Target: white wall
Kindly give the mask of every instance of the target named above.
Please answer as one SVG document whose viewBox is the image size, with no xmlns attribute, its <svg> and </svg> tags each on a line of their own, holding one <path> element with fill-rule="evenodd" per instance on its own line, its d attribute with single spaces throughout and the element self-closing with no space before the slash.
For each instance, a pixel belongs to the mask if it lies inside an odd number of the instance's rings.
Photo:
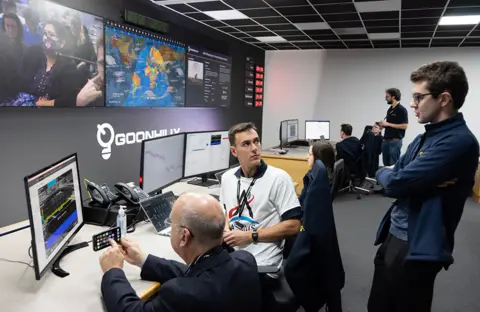
<svg viewBox="0 0 480 312">
<path fill-rule="evenodd" d="M 312 119 L 315 111 L 316 105 L 319 101 L 319 90 L 322 83 L 322 78 L 321 74 L 323 71 L 325 51 L 319 50 L 283 51 L 279 53 L 275 52 L 267 51 L 265 63 L 264 105 L 263 112 L 262 135 L 262 145 L 265 147 L 271 147 L 279 144 L 279 128 L 281 120 L 290 119 L 299 119 L 299 136 L 304 139 L 304 120 Z"/>
<path fill-rule="evenodd" d="M 266 68 L 265 99 L 263 120 L 264 146 L 270 146 L 278 142 L 278 129 L 280 119 L 298 118 L 302 129 L 300 133 L 303 137 L 304 119 L 322 119 L 331 121 L 331 140 L 338 140 L 340 123 L 349 123 L 353 125 L 355 135 L 360 137 L 365 126 L 385 117 L 388 106 L 384 100 L 386 88 L 393 87 L 399 88 L 402 93 L 402 104 L 408 108 L 410 123 L 403 146 L 403 151 L 415 136 L 424 131 L 423 126 L 417 123 L 412 110 L 408 107 L 411 99 L 411 84 L 409 78 L 411 72 L 422 65 L 437 60 L 447 60 L 458 61 L 464 68 L 469 80 L 470 90 L 462 111 L 471 130 L 480 140 L 480 48 L 438 48 L 436 49 L 400 49 L 327 51 L 275 51 L 266 53 Z"/>
</svg>

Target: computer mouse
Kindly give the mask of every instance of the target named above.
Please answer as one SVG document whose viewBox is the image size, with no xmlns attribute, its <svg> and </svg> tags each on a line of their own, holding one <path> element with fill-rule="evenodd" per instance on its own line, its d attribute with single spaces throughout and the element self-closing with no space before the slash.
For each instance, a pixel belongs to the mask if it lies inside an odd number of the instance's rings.
<svg viewBox="0 0 480 312">
<path fill-rule="evenodd" d="M 283 155 L 287 154 L 287 151 L 286 150 L 282 150 L 278 152 L 278 154 Z"/>
</svg>

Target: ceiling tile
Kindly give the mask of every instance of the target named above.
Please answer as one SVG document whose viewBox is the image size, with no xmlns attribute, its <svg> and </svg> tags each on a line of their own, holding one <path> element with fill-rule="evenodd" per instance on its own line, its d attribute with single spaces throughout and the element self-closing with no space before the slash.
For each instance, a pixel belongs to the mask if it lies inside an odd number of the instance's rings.
<svg viewBox="0 0 480 312">
<path fill-rule="evenodd" d="M 446 10 L 444 15 L 446 16 L 459 15 L 480 15 L 480 0 L 477 5 L 479 5 L 479 6 L 473 7 L 460 7 L 454 8 L 450 7 Z"/>
<path fill-rule="evenodd" d="M 464 42 L 471 43 L 475 43 L 480 42 L 480 38 L 476 37 L 478 38 L 475 38 L 467 37 Z"/>
<path fill-rule="evenodd" d="M 272 36 L 276 36 L 276 34 L 272 32 L 268 31 L 264 31 L 262 32 L 253 32 L 247 33 L 250 35 L 254 37 L 261 37 Z"/>
<path fill-rule="evenodd" d="M 308 5 L 307 1 L 305 0 L 265 0 L 267 3 L 274 7 L 289 6 L 300 6 L 304 5 L 304 6 Z M 258 0 L 260 1 L 262 0 Z"/>
<path fill-rule="evenodd" d="M 334 31 L 337 35 L 352 35 L 365 34 L 366 32 L 365 28 L 363 27 L 357 27 L 355 28 L 335 28 Z"/>
<path fill-rule="evenodd" d="M 250 25 L 257 25 L 257 23 L 255 23 L 255 21 L 248 19 L 240 19 L 238 20 L 225 20 L 224 22 L 229 25 L 233 26 Z"/>
<path fill-rule="evenodd" d="M 402 33 L 401 36 L 403 38 L 431 38 L 433 35 L 433 31 L 422 31 L 420 32 Z"/>
<path fill-rule="evenodd" d="M 304 35 L 304 33 L 302 31 L 298 30 L 288 30 L 286 31 L 277 31 L 278 34 L 282 36 L 292 36 L 299 35 L 297 36 Z"/>
<path fill-rule="evenodd" d="M 314 42 L 310 42 L 312 43 L 295 43 L 296 46 L 302 49 L 323 49 L 319 45 Z"/>
<path fill-rule="evenodd" d="M 429 45 L 430 41 L 430 39 L 402 39 L 402 45 L 405 44 L 424 44 Z"/>
<path fill-rule="evenodd" d="M 402 43 L 402 47 L 405 48 L 428 48 L 429 46 L 429 42 L 427 43 L 403 43 L 403 40 Z"/>
<path fill-rule="evenodd" d="M 408 9 L 439 8 L 444 8 L 446 3 L 447 3 L 447 0 L 420 0 L 422 1 L 416 0 L 402 0 L 402 8 L 403 10 Z"/>
<path fill-rule="evenodd" d="M 367 20 L 377 20 L 398 19 L 399 15 L 399 12 L 395 11 L 387 11 L 385 12 L 368 12 L 360 13 L 361 17 L 364 21 Z"/>
<path fill-rule="evenodd" d="M 331 4 L 346 3 L 350 3 L 353 1 L 351 0 L 310 0 L 310 3 L 314 5 L 320 5 Z"/>
<path fill-rule="evenodd" d="M 288 16 L 287 19 L 291 21 L 289 22 L 296 23 L 306 23 L 319 22 L 323 22 L 322 18 L 318 15 L 317 14 L 315 15 L 295 16 Z"/>
<path fill-rule="evenodd" d="M 239 39 L 243 39 L 241 40 L 251 43 L 261 42 L 256 39 L 252 37 L 242 37 Z"/>
<path fill-rule="evenodd" d="M 436 34 L 435 32 L 435 37 L 464 37 L 470 32 L 468 31 L 439 31 L 437 30 Z"/>
<path fill-rule="evenodd" d="M 309 5 L 307 6 L 287 7 L 282 7 L 276 8 L 276 10 L 285 16 L 300 15 L 313 15 L 317 14 L 315 10 L 310 6 Z"/>
<path fill-rule="evenodd" d="M 372 40 L 373 44 L 375 45 L 380 44 L 380 45 L 384 44 L 382 45 L 386 45 L 393 44 L 391 45 L 399 44 L 399 41 L 401 40 Z"/>
<path fill-rule="evenodd" d="M 382 49 L 383 48 L 400 48 L 400 41 L 398 40 L 391 41 L 387 40 L 383 41 L 373 41 L 374 47 Z"/>
<path fill-rule="evenodd" d="M 331 41 L 327 42 L 317 42 L 325 49 L 347 49 L 347 47 L 340 41 Z"/>
<path fill-rule="evenodd" d="M 399 27 L 366 27 L 368 33 L 398 33 L 399 31 Z"/>
<path fill-rule="evenodd" d="M 409 32 L 429 31 L 433 32 L 435 30 L 436 26 L 437 25 L 424 26 L 426 25 L 420 26 L 408 26 L 402 25 L 402 33 Z"/>
<path fill-rule="evenodd" d="M 367 40 L 369 39 L 367 34 L 365 33 L 363 34 L 339 34 L 340 38 L 343 40 Z"/>
<path fill-rule="evenodd" d="M 207 2 L 188 3 L 190 5 L 201 11 L 210 11 L 227 10 L 231 10 L 231 7 L 228 6 L 219 1 L 209 1 Z"/>
<path fill-rule="evenodd" d="M 346 21 L 342 22 L 331 22 L 329 23 L 332 28 L 350 28 L 359 27 L 363 27 L 361 21 Z"/>
<path fill-rule="evenodd" d="M 256 43 L 255 45 L 260 48 L 267 50 L 275 50 L 275 48 L 270 46 L 270 45 L 263 43 Z"/>
<path fill-rule="evenodd" d="M 335 33 L 330 29 L 324 29 L 322 30 L 305 30 L 304 32 L 309 35 L 335 35 Z"/>
<path fill-rule="evenodd" d="M 470 32 L 470 31 L 477 26 L 473 25 L 439 25 L 437 29 L 437 31 L 463 31 Z"/>
<path fill-rule="evenodd" d="M 269 31 L 263 27 L 259 25 L 254 25 L 256 26 L 237 26 L 236 28 L 241 31 L 246 32 L 266 31 Z"/>
<path fill-rule="evenodd" d="M 338 40 L 338 36 L 333 33 L 332 34 L 324 35 L 308 35 L 313 39 L 319 41 L 323 41 Z"/>
<path fill-rule="evenodd" d="M 226 24 L 222 22 L 215 20 L 211 20 L 207 21 L 204 21 L 202 22 L 210 26 L 215 27 L 221 27 L 226 26 Z"/>
<path fill-rule="evenodd" d="M 460 46 L 463 47 L 480 47 L 480 41 L 476 42 L 462 42 L 464 43 Z"/>
<path fill-rule="evenodd" d="M 315 6 L 315 9 L 321 14 L 328 14 L 349 13 L 357 13 L 355 6 L 352 2 L 348 3 L 340 3 L 329 5 L 319 5 Z"/>
<path fill-rule="evenodd" d="M 239 30 L 235 28 L 231 27 L 219 27 L 218 29 L 224 32 L 230 33 L 234 33 L 239 32 Z"/>
<path fill-rule="evenodd" d="M 288 40 L 289 41 L 311 41 L 311 39 L 307 36 L 303 35 L 289 36 L 282 35 L 282 37 Z"/>
<path fill-rule="evenodd" d="M 326 22 L 315 22 L 311 23 L 298 23 L 294 24 L 296 28 L 300 29 L 301 30 L 313 30 L 330 29 L 330 25 Z"/>
<path fill-rule="evenodd" d="M 283 43 L 271 43 L 269 44 L 275 47 L 275 48 L 288 47 L 294 47 L 291 43 L 285 42 L 281 42 Z"/>
<path fill-rule="evenodd" d="M 443 8 L 439 9 L 434 9 L 414 10 L 403 10 L 401 14 L 402 15 L 402 19 L 407 18 L 416 18 L 433 17 L 437 17 L 439 18 L 442 14 L 443 12 Z"/>
<path fill-rule="evenodd" d="M 431 44 L 432 47 L 455 47 L 459 45 L 463 39 L 434 39 Z"/>
<path fill-rule="evenodd" d="M 401 10 L 402 2 L 402 0 L 389 0 L 387 1 L 356 1 L 355 4 L 356 8 L 358 12 L 374 12 L 393 11 L 397 11 Z"/>
<path fill-rule="evenodd" d="M 275 10 L 268 8 L 264 8 L 262 9 L 257 9 L 245 10 L 241 10 L 241 13 L 253 18 L 255 17 L 259 18 L 268 17 L 278 17 L 279 15 Z"/>
<path fill-rule="evenodd" d="M 345 44 L 351 49 L 363 48 L 367 49 L 372 48 L 372 46 L 371 42 L 367 40 L 368 41 L 346 41 Z"/>
<path fill-rule="evenodd" d="M 343 21 L 358 21 L 359 19 L 358 13 L 342 13 L 340 14 L 323 14 L 322 16 L 324 20 L 328 22 Z"/>
<path fill-rule="evenodd" d="M 223 0 L 225 3 L 237 9 L 256 8 L 265 8 L 269 7 L 268 4 L 264 3 L 263 1 L 253 0 Z"/>
<path fill-rule="evenodd" d="M 174 4 L 172 5 L 168 5 L 166 6 L 177 11 L 181 13 L 196 12 L 198 11 L 196 9 L 184 4 Z"/>
<path fill-rule="evenodd" d="M 437 25 L 439 18 L 432 18 L 406 19 L 402 18 L 402 20 L 401 24 L 406 26 L 410 26 L 429 25 Z"/>
<path fill-rule="evenodd" d="M 365 26 L 368 27 L 380 27 L 384 26 L 395 27 L 399 27 L 399 20 L 397 19 L 392 19 L 390 20 L 365 20 L 363 21 Z"/>
<path fill-rule="evenodd" d="M 278 25 L 268 25 L 264 26 L 271 30 L 276 32 L 277 31 L 297 30 L 299 30 L 292 24 L 280 24 Z"/>
<path fill-rule="evenodd" d="M 449 7 L 466 6 L 472 6 L 479 5 L 479 4 L 478 0 L 450 0 L 449 5 Z"/>
<path fill-rule="evenodd" d="M 201 13 L 188 13 L 186 15 L 197 20 L 203 21 L 208 20 L 213 20 L 213 18 L 205 14 Z"/>
<path fill-rule="evenodd" d="M 263 18 L 252 18 L 259 23 L 264 25 L 273 24 L 289 24 L 290 22 L 284 18 L 282 17 L 267 17 Z"/>
</svg>

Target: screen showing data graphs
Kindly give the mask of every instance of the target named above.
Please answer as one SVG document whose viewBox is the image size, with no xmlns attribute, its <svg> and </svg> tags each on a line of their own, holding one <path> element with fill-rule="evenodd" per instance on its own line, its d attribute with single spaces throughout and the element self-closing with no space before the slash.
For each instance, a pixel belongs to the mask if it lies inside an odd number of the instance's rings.
<svg viewBox="0 0 480 312">
<path fill-rule="evenodd" d="M 186 138 L 185 173 L 185 177 L 188 177 L 211 172 L 227 169 L 229 167 L 230 155 L 230 146 L 228 136 L 228 131 L 219 131 L 217 132 L 188 133 Z"/>
<path fill-rule="evenodd" d="M 143 172 L 142 176 L 143 180 L 143 190 L 147 192 L 151 192 L 170 184 L 182 178 L 183 172 L 183 167 L 185 139 L 185 133 L 171 136 L 157 138 L 152 140 L 148 140 L 144 142 L 143 159 Z"/>
</svg>

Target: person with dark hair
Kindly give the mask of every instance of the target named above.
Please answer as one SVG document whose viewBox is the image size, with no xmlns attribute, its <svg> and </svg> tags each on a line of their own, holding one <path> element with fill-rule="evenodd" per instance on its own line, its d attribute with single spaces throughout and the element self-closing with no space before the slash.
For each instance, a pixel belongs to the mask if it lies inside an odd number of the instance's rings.
<svg viewBox="0 0 480 312">
<path fill-rule="evenodd" d="M 308 158 L 309 171 L 305 175 L 303 179 L 303 187 L 299 200 L 302 207 L 310 184 L 314 177 L 312 171 L 313 166 L 318 159 L 325 165 L 330 183 L 331 184 L 333 176 L 333 170 L 335 162 L 335 151 L 333 147 L 329 142 L 325 141 L 318 141 L 309 147 Z"/>
<path fill-rule="evenodd" d="M 0 19 L 3 19 L 4 14 L 14 14 L 18 16 L 20 20 L 22 25 L 26 24 L 25 23 L 25 19 L 17 13 L 17 4 L 15 0 L 3 0 L 1 7 L 2 9 L 2 13 L 0 13 Z"/>
<path fill-rule="evenodd" d="M 76 103 L 77 106 L 105 106 L 104 88 L 105 84 L 104 82 L 105 76 L 104 46 L 104 37 L 103 35 L 98 38 L 96 42 L 97 50 L 97 74 L 93 79 L 89 79 L 77 96 Z"/>
<path fill-rule="evenodd" d="M 44 106 L 67 107 L 76 106 L 76 97 L 81 88 L 86 82 L 82 80 L 73 61 L 61 55 L 66 43 L 67 33 L 64 26 L 59 22 L 51 20 L 45 23 L 42 46 L 33 46 L 26 49 L 22 63 L 23 67 L 22 70 L 29 88 L 34 96 L 37 98 L 37 106 Z"/>
<path fill-rule="evenodd" d="M 268 165 L 261 158 L 261 146 L 260 139 L 254 123 L 239 123 L 229 129 L 229 137 L 231 153 L 238 158 L 240 166 L 229 170 L 223 174 L 220 193 L 220 201 L 225 208 L 227 223 L 224 235 L 224 242 L 232 248 L 249 251 L 255 258 L 259 266 L 267 266 L 272 267 L 279 272 L 275 274 L 261 274 L 263 307 L 261 311 L 277 311 L 275 298 L 273 291 L 282 284 L 284 277 L 282 268 L 285 240 L 296 235 L 300 229 L 302 212 L 292 179 L 284 170 Z"/>
<path fill-rule="evenodd" d="M 385 128 L 382 147 L 383 160 L 384 166 L 390 166 L 395 164 L 400 157 L 403 139 L 407 128 L 408 128 L 408 113 L 405 107 L 400 104 L 401 96 L 400 90 L 396 88 L 391 88 L 386 90 L 386 94 L 385 99 L 391 107 L 387 110 L 387 114 L 384 120 L 379 121 L 381 127 Z"/>
<path fill-rule="evenodd" d="M 14 48 L 15 56 L 15 61 L 20 68 L 20 62 L 24 51 L 24 47 L 25 47 L 23 42 L 24 38 L 23 28 L 21 22 L 19 18 L 16 14 L 12 13 L 5 13 L 1 21 L 2 29 L 5 34 L 9 39 L 9 44 Z"/>
<path fill-rule="evenodd" d="M 357 173 L 359 165 L 358 166 L 357 162 L 362 153 L 362 145 L 357 137 L 352 136 L 353 128 L 350 124 L 342 124 L 341 127 L 340 136 L 342 140 L 336 144 L 336 150 L 337 154 L 336 161 L 343 159 L 346 167 L 349 173 Z"/>
<path fill-rule="evenodd" d="M 364 132 L 363 136 L 361 137 L 360 142 L 364 147 L 364 151 L 366 160 L 367 170 L 367 176 L 374 178 L 379 166 L 379 157 L 381 153 L 383 137 L 381 134 L 381 128 L 379 122 L 375 122 L 372 126 L 366 126 Z"/>
<path fill-rule="evenodd" d="M 458 111 L 463 106 L 469 87 L 466 75 L 462 67 L 456 62 L 442 61 L 425 65 L 414 71 L 409 78 L 413 84 L 412 101 L 410 105 L 414 110 L 418 122 L 425 125 L 425 133 L 417 136 L 409 146 L 406 152 L 393 167 L 384 167 L 378 171 L 376 177 L 379 184 L 384 188 L 386 196 L 396 199 L 383 219 L 378 230 L 375 245 L 381 244 L 375 257 L 375 269 L 368 307 L 369 312 L 400 311 L 426 312 L 431 310 L 431 306 L 435 279 L 441 268 L 447 269 L 453 263 L 454 235 L 462 215 L 465 202 L 472 192 L 479 155 L 479 143 L 467 126 L 463 114 Z"/>
</svg>

